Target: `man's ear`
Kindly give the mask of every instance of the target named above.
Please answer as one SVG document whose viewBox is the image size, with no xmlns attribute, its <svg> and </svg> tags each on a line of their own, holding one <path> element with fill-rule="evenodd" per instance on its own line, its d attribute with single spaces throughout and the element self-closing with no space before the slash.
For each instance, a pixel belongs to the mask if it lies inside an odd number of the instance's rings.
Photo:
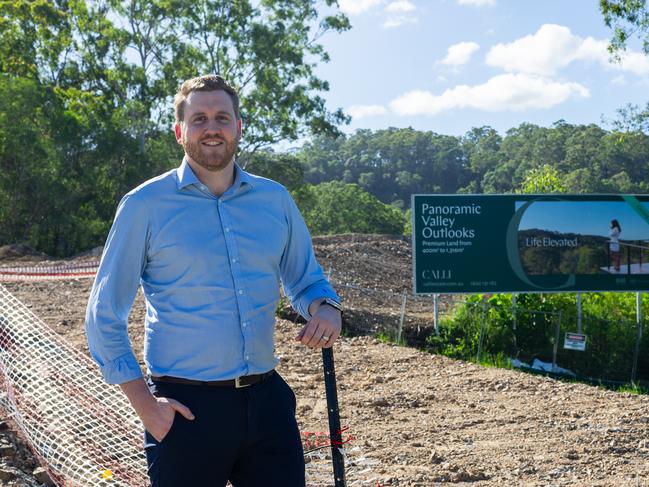
<svg viewBox="0 0 649 487">
<path fill-rule="evenodd" d="M 174 127 L 174 131 L 177 143 L 182 145 L 182 130 L 181 123 L 175 123 Z"/>
<path fill-rule="evenodd" d="M 237 121 L 237 135 L 238 139 L 241 139 L 242 133 L 242 122 L 241 118 L 238 118 Z"/>
</svg>

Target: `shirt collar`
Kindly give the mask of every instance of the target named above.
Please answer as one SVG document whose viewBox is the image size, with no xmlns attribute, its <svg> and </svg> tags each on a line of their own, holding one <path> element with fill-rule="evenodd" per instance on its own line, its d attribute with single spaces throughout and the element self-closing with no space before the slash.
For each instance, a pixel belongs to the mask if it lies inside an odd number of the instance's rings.
<svg viewBox="0 0 649 487">
<path fill-rule="evenodd" d="M 198 185 L 202 184 L 199 180 L 185 158 L 183 158 L 181 165 L 176 169 L 177 177 L 177 181 L 178 189 L 180 190 L 192 184 Z M 252 188 L 254 186 L 253 179 L 250 174 L 245 171 L 235 162 L 235 178 L 232 187 L 225 192 L 235 191 L 244 184 L 248 185 Z"/>
<path fill-rule="evenodd" d="M 184 157 L 181 164 L 176 170 L 177 176 L 177 182 L 179 190 L 184 188 L 189 185 L 194 184 L 198 185 L 200 182 L 189 165 L 186 159 Z"/>
</svg>

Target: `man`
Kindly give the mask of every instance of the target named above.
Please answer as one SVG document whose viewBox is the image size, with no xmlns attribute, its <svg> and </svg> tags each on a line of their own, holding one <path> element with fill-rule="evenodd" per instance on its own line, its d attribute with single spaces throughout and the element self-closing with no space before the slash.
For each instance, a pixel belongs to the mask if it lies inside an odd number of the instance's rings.
<svg viewBox="0 0 649 487">
<path fill-rule="evenodd" d="M 340 302 L 315 259 L 306 226 L 286 189 L 273 181 L 246 173 L 234 162 L 241 131 L 238 94 L 222 77 L 212 75 L 186 80 L 175 97 L 175 137 L 186 153 L 180 167 L 150 180 L 127 194 L 119 204 L 88 303 L 86 327 L 90 351 L 107 382 L 119 384 L 144 424 L 148 471 L 153 487 L 224 486 L 229 479 L 235 487 L 304 486 L 303 450 L 295 418 L 295 395 L 274 369 L 279 360 L 273 354 L 274 314 L 279 297 L 279 280 L 296 310 L 309 321 L 295 339 L 312 348 L 331 347 L 341 332 Z M 149 377 L 145 382 L 127 335 L 127 318 L 138 288 L 141 284 L 146 302 L 144 357 Z"/>
</svg>

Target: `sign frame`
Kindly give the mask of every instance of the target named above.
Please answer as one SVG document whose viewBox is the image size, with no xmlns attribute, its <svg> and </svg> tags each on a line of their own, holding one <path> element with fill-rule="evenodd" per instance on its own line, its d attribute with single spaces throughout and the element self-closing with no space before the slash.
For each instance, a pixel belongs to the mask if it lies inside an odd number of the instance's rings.
<svg viewBox="0 0 649 487">
<path fill-rule="evenodd" d="M 597 194 L 584 195 L 564 194 L 499 194 L 495 195 L 473 194 L 462 195 L 452 194 L 411 194 L 412 263 L 413 295 L 504 293 L 617 292 L 649 291 L 649 250 L 647 254 L 646 270 L 634 274 L 629 264 L 629 274 L 619 274 L 613 278 L 606 273 L 570 274 L 526 274 L 523 264 L 514 262 L 519 259 L 519 225 L 525 213 L 534 204 L 538 213 L 538 208 L 561 204 L 569 208 L 573 205 L 597 208 L 610 205 L 615 209 L 623 209 L 626 220 L 622 220 L 627 236 L 639 225 L 631 227 L 627 216 L 630 212 L 642 225 L 641 230 L 647 234 L 640 240 L 645 248 L 649 249 L 649 228 L 649 195 Z M 492 247 L 499 247 L 495 253 L 505 278 L 480 278 L 468 281 L 466 269 L 462 269 L 462 277 L 454 281 L 449 277 L 455 270 L 429 269 L 430 281 L 447 279 L 450 284 L 436 283 L 432 286 L 422 286 L 421 267 L 436 259 L 422 254 L 424 237 L 419 233 L 423 227 L 421 205 L 426 200 L 434 202 L 439 208 L 451 206 L 450 201 L 456 202 L 458 209 L 462 202 L 468 213 L 461 215 L 450 214 L 432 216 L 437 233 L 451 236 L 444 242 L 437 242 L 446 246 L 454 235 L 461 235 L 470 241 L 458 242 L 466 248 L 446 249 L 441 251 L 454 251 L 471 255 L 467 258 L 476 258 L 474 250 L 480 243 L 472 245 L 473 234 L 472 223 L 480 218 L 492 218 L 488 213 L 494 211 L 490 206 L 493 202 L 501 213 L 494 232 L 499 233 L 501 239 Z M 602 242 L 609 239 L 601 233 L 585 237 L 599 238 Z M 445 253 L 446 260 L 457 263 L 462 261 Z M 601 222 L 605 232 L 609 223 L 604 216 Z M 463 225 L 462 232 L 452 225 L 458 221 Z M 571 241 L 563 238 L 565 245 L 576 245 Z M 482 221 L 481 233 L 485 235 L 485 225 Z M 472 203 L 475 211 L 474 215 L 469 214 Z M 491 274 L 500 277 L 501 271 L 496 271 Z M 489 260 L 482 256 L 481 264 Z M 429 228 L 428 235 L 434 234 Z M 492 241 L 497 237 L 490 235 Z"/>
<path fill-rule="evenodd" d="M 587 335 L 581 333 L 571 332 L 566 332 L 564 336 L 564 344 L 563 348 L 569 350 L 581 351 L 585 351 L 586 349 Z"/>
</svg>

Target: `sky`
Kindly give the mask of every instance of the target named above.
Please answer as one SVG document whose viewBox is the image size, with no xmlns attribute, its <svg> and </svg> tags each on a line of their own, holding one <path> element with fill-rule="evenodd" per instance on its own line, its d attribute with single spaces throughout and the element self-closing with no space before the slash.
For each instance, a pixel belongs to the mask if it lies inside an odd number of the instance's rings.
<svg viewBox="0 0 649 487">
<path fill-rule="evenodd" d="M 583 235 L 595 235 L 609 238 L 611 220 L 617 219 L 622 229 L 620 238 L 624 240 L 649 240 L 649 227 L 646 221 L 625 202 L 580 202 L 576 201 L 566 202 L 543 202 L 533 202 L 525 212 L 519 226 L 519 230 L 534 229 L 539 229 L 564 233 L 575 233 Z M 645 207 L 649 208 L 648 203 L 642 203 Z"/>
<path fill-rule="evenodd" d="M 606 47 L 612 31 L 604 25 L 597 0 L 339 0 L 340 9 L 350 17 L 352 29 L 344 33 L 327 33 L 320 40 L 332 60 L 317 67 L 316 74 L 330 83 L 330 91 L 323 94 L 330 111 L 340 107 L 353 117 L 351 124 L 341 129 L 348 134 L 360 128 L 376 130 L 391 127 L 408 127 L 450 135 L 463 135 L 473 127 L 490 126 L 502 133 L 525 122 L 547 127 L 562 119 L 571 124 L 595 123 L 609 129 L 618 109 L 629 103 L 643 105 L 649 100 L 649 57 L 642 54 L 638 40 L 632 42 L 621 64 L 610 64 Z"/>
</svg>

